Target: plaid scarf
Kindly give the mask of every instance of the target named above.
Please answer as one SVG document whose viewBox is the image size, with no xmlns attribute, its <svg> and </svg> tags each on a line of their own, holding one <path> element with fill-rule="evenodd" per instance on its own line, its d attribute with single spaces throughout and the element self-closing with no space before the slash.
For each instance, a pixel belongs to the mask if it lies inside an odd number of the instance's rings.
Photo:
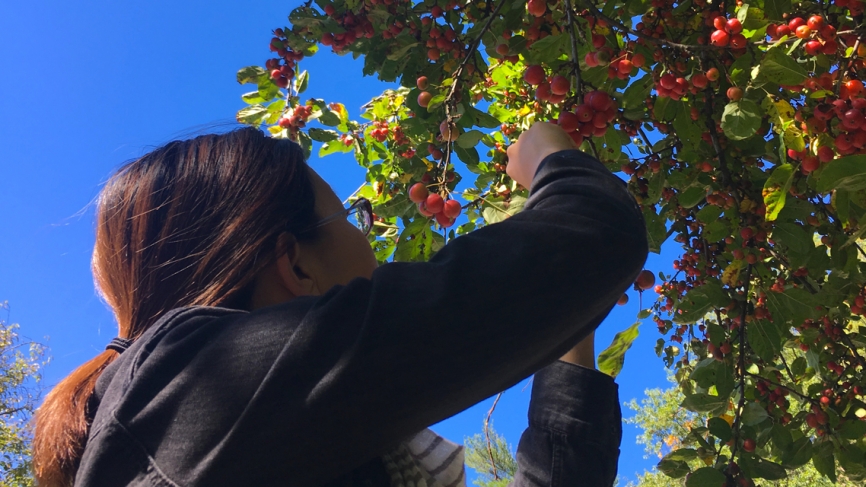
<svg viewBox="0 0 866 487">
<path fill-rule="evenodd" d="M 429 429 L 425 429 L 406 440 L 393 450 L 383 455 L 382 460 L 391 479 L 390 487 L 466 487 L 463 446 L 451 442 L 438 435 Z"/>
</svg>

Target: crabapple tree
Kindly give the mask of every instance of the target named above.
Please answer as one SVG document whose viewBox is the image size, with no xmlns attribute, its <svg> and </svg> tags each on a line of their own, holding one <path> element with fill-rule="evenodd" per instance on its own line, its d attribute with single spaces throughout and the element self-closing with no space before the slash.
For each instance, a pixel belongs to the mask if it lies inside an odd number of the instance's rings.
<svg viewBox="0 0 866 487">
<path fill-rule="evenodd" d="M 506 176 L 506 145 L 537 120 L 558 123 L 584 151 L 624 179 L 644 214 L 651 250 L 659 252 L 664 241 L 681 247 L 680 254 L 665 271 L 641 274 L 636 290 L 653 290 L 659 298 L 637 315 L 655 324 L 660 335 L 655 352 L 675 374 L 685 409 L 705 415 L 659 464 L 659 470 L 689 486 L 754 485 L 756 480 L 776 481 L 807 462 L 832 481 L 840 468 L 854 482 L 866 480 L 866 325 L 866 252 L 860 242 L 866 230 L 866 47 L 862 41 L 864 4 L 859 0 L 605 0 L 315 0 L 291 10 L 288 25 L 273 30 L 265 65 L 240 69 L 237 81 L 257 85 L 236 117 L 243 123 L 267 128 L 273 136 L 295 139 L 310 154 L 315 140 L 321 143 L 318 154 L 351 153 L 366 170 L 366 184 L 355 193 L 372 201 L 376 220 L 370 240 L 380 262 L 426 260 L 449 239 L 507 218 L 522 209 L 528 192 Z M 373 98 L 356 121 L 339 101 L 303 97 L 311 76 L 302 68 L 305 57 L 331 53 L 363 58 L 362 74 L 400 85 Z M 637 327 L 618 334 L 616 352 L 598 360 L 600 368 L 613 374 Z"/>
</svg>

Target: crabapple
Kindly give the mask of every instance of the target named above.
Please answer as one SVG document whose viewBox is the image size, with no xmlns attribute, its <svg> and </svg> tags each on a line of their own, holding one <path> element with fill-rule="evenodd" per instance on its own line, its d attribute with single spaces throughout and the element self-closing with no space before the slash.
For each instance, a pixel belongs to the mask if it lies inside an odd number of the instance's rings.
<svg viewBox="0 0 866 487">
<path fill-rule="evenodd" d="M 432 94 L 426 91 L 422 91 L 417 98 L 418 105 L 425 108 L 428 107 L 429 103 L 432 99 Z"/>
<path fill-rule="evenodd" d="M 544 69 L 538 65 L 529 65 L 524 72 L 524 79 L 527 83 L 531 85 L 536 86 L 540 84 L 544 81 L 545 77 Z"/>
<path fill-rule="evenodd" d="M 642 270 L 637 277 L 635 283 L 637 287 L 641 290 L 647 290 L 652 288 L 655 284 L 655 276 L 651 271 L 647 270 Z"/>
<path fill-rule="evenodd" d="M 426 76 L 421 76 L 417 78 L 416 82 L 416 86 L 417 86 L 419 90 L 425 90 L 427 89 L 429 84 L 428 79 Z"/>
<path fill-rule="evenodd" d="M 530 14 L 536 17 L 541 17 L 546 13 L 547 9 L 546 0 L 529 0 L 527 3 L 527 8 Z"/>
<path fill-rule="evenodd" d="M 736 101 L 740 100 L 743 96 L 743 90 L 738 87 L 730 87 L 727 91 L 727 97 L 732 101 Z"/>
<path fill-rule="evenodd" d="M 555 95 L 566 95 L 569 91 L 571 87 L 570 81 L 565 76 L 557 75 L 552 78 L 550 85 L 551 92 Z"/>
<path fill-rule="evenodd" d="M 440 194 L 432 193 L 426 198 L 425 203 L 426 209 L 432 213 L 438 213 L 442 211 L 444 207 L 444 201 Z"/>
<path fill-rule="evenodd" d="M 450 199 L 445 201 L 442 212 L 447 218 L 453 219 L 460 215 L 462 209 L 460 204 L 456 200 Z"/>
<path fill-rule="evenodd" d="M 427 187 L 422 183 L 417 183 L 410 187 L 409 192 L 409 198 L 412 202 L 416 203 L 420 203 L 426 200 L 429 194 Z"/>
</svg>

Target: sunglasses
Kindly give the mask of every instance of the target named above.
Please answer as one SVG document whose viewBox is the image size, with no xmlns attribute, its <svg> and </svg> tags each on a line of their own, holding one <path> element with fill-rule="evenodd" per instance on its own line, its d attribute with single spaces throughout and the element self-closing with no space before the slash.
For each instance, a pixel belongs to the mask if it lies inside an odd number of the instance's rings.
<svg viewBox="0 0 866 487">
<path fill-rule="evenodd" d="M 301 234 L 322 226 L 335 220 L 345 217 L 365 235 L 369 235 L 372 228 L 373 220 L 372 204 L 366 198 L 360 197 L 347 208 L 331 215 L 296 233 Z"/>
</svg>

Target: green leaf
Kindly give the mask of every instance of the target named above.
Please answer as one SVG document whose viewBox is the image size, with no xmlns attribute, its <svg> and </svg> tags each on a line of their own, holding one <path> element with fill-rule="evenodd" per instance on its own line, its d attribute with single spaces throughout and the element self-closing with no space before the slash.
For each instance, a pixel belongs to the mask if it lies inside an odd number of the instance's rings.
<svg viewBox="0 0 866 487">
<path fill-rule="evenodd" d="M 443 104 L 447 96 L 445 93 L 441 93 L 434 96 L 429 102 L 426 110 L 430 113 L 434 112 L 439 106 Z"/>
<path fill-rule="evenodd" d="M 680 110 L 673 121 L 673 125 L 676 132 L 677 137 L 684 142 L 690 144 L 694 147 L 699 147 L 702 142 L 702 131 L 701 126 L 693 121 L 688 110 Z"/>
<path fill-rule="evenodd" d="M 839 433 L 842 438 L 853 440 L 857 440 L 866 437 L 866 421 L 862 421 L 848 420 L 839 427 Z"/>
<path fill-rule="evenodd" d="M 817 190 L 823 193 L 828 192 L 834 189 L 845 189 L 851 191 L 855 191 L 866 189 L 866 155 L 861 154 L 842 157 L 834 160 L 826 164 L 822 170 L 817 183 Z"/>
<path fill-rule="evenodd" d="M 690 187 L 678 195 L 678 200 L 681 206 L 688 208 L 692 208 L 706 197 L 706 189 L 703 187 Z"/>
<path fill-rule="evenodd" d="M 735 86 L 745 85 L 749 82 L 751 73 L 750 72 L 753 62 L 752 55 L 748 52 L 743 55 L 737 57 L 735 61 L 731 65 L 729 69 L 731 81 Z"/>
<path fill-rule="evenodd" d="M 296 79 L 294 83 L 295 89 L 299 95 L 307 89 L 309 77 L 308 72 L 304 69 Z"/>
<path fill-rule="evenodd" d="M 722 487 L 726 481 L 725 475 L 721 472 L 711 467 L 702 467 L 690 474 L 687 478 L 685 484 L 686 487 Z"/>
<path fill-rule="evenodd" d="M 649 95 L 654 85 L 652 75 L 646 73 L 646 75 L 630 84 L 623 94 L 622 103 L 622 107 L 625 111 L 631 108 L 640 108 L 642 112 L 645 107 L 646 99 Z"/>
<path fill-rule="evenodd" d="M 497 118 L 472 106 L 469 106 L 464 116 L 471 117 L 475 125 L 484 128 L 500 128 L 501 123 Z"/>
<path fill-rule="evenodd" d="M 746 99 L 742 99 L 735 102 L 730 102 L 724 109 L 721 126 L 726 136 L 734 140 L 741 140 L 754 136 L 760 127 L 763 114 L 761 108 L 753 101 Z"/>
<path fill-rule="evenodd" d="M 261 123 L 262 119 L 268 112 L 266 107 L 256 104 L 239 110 L 236 116 L 238 122 L 251 125 L 257 126 Z"/>
<path fill-rule="evenodd" d="M 781 351 L 782 339 L 780 332 L 774 323 L 764 320 L 756 320 L 746 324 L 747 337 L 749 344 L 758 356 L 769 363 L 773 363 L 777 353 Z"/>
<path fill-rule="evenodd" d="M 475 147 L 484 136 L 484 134 L 477 130 L 471 130 L 460 134 L 456 142 L 459 147 L 466 149 Z"/>
<path fill-rule="evenodd" d="M 828 442 L 816 445 L 813 451 L 812 461 L 816 470 L 823 475 L 835 483 L 836 481 L 836 471 L 834 453 L 832 444 Z"/>
<path fill-rule="evenodd" d="M 392 52 L 386 56 L 387 60 L 396 61 L 403 59 L 407 54 L 408 52 L 420 44 L 418 42 L 414 42 L 406 45 Z"/>
<path fill-rule="evenodd" d="M 690 472 L 690 468 L 686 461 L 672 460 L 661 460 L 656 467 L 657 469 L 669 477 L 674 478 L 681 478 Z"/>
<path fill-rule="evenodd" d="M 772 20 L 781 21 L 785 18 L 783 16 L 792 11 L 792 7 L 791 0 L 764 0 L 764 11 L 768 19 Z"/>
<path fill-rule="evenodd" d="M 614 378 L 621 372 L 624 362 L 625 354 L 632 345 L 639 334 L 640 320 L 626 329 L 617 333 L 613 339 L 611 345 L 598 355 L 598 370 Z"/>
<path fill-rule="evenodd" d="M 340 118 L 338 115 L 329 109 L 326 108 L 321 110 L 322 113 L 317 120 L 324 125 L 336 127 L 341 124 Z"/>
<path fill-rule="evenodd" d="M 260 76 L 266 73 L 266 72 L 262 67 L 258 66 L 249 66 L 239 70 L 237 73 L 237 79 L 238 83 L 242 84 L 253 83 L 257 83 Z"/>
<path fill-rule="evenodd" d="M 566 52 L 566 48 L 570 40 L 569 36 L 560 34 L 561 35 L 551 35 L 533 42 L 529 52 L 529 56 L 532 61 L 538 63 L 551 63 L 557 60 L 562 54 Z"/>
<path fill-rule="evenodd" d="M 659 253 L 662 245 L 666 239 L 667 235 L 667 231 L 664 217 L 656 213 L 652 206 L 647 206 L 643 211 L 643 215 L 646 223 L 648 244 L 650 251 L 657 253 Z"/>
<path fill-rule="evenodd" d="M 855 445 L 847 444 L 843 444 L 837 453 L 837 457 L 840 467 L 845 471 L 845 475 L 851 480 L 857 481 L 866 479 L 866 453 Z"/>
<path fill-rule="evenodd" d="M 243 101 L 249 104 L 257 104 L 264 103 L 266 100 L 260 96 L 258 91 L 254 91 L 246 93 L 241 96 Z"/>
<path fill-rule="evenodd" d="M 405 227 L 399 238 L 394 256 L 394 261 L 403 262 L 416 262 L 429 260 L 433 253 L 433 233 L 429 225 L 429 220 L 422 218 L 418 218 Z"/>
<path fill-rule="evenodd" d="M 661 121 L 669 121 L 675 118 L 679 103 L 669 98 L 662 98 L 660 97 L 656 99 L 653 109 L 653 114 L 655 119 Z"/>
<path fill-rule="evenodd" d="M 764 184 L 763 195 L 766 211 L 765 220 L 772 221 L 776 219 L 780 211 L 784 208 L 787 195 L 793 181 L 793 166 L 789 164 L 782 164 L 774 169 L 770 176 Z"/>
<path fill-rule="evenodd" d="M 787 471 L 779 464 L 769 461 L 763 459 L 754 455 L 742 454 L 739 462 L 745 473 L 754 478 L 763 478 L 769 480 L 780 480 L 787 477 Z"/>
<path fill-rule="evenodd" d="M 307 131 L 311 139 L 321 142 L 327 142 L 335 140 L 339 137 L 339 134 L 335 131 L 316 128 L 311 128 Z"/>
<path fill-rule="evenodd" d="M 459 145 L 455 145 L 454 149 L 459 159 L 469 166 L 473 166 L 479 163 L 480 159 L 477 150 L 472 146 L 463 148 L 465 147 Z"/>
<path fill-rule="evenodd" d="M 713 358 L 708 358 L 701 361 L 689 377 L 692 380 L 700 387 L 706 389 L 715 386 L 718 393 L 718 397 L 723 399 L 729 396 L 733 390 L 735 384 L 733 371 L 733 367 L 723 362 L 718 361 Z"/>
<path fill-rule="evenodd" d="M 683 407 L 694 412 L 709 412 L 721 408 L 727 404 L 727 397 L 722 398 L 722 397 L 710 395 L 705 393 L 696 393 L 691 395 L 687 395 L 680 405 Z"/>
<path fill-rule="evenodd" d="M 324 157 L 324 156 L 340 152 L 341 153 L 346 153 L 354 151 L 354 144 L 347 146 L 341 141 L 337 140 L 326 142 L 319 148 L 318 157 Z"/>
<path fill-rule="evenodd" d="M 783 222 L 778 222 L 773 230 L 772 235 L 775 242 L 780 242 L 786 246 L 792 251 L 799 254 L 806 254 L 816 247 L 812 239 L 812 235 L 801 226 L 795 223 Z"/>
<path fill-rule="evenodd" d="M 807 71 L 794 60 L 794 58 L 786 54 L 783 49 L 777 48 L 771 48 L 765 54 L 760 65 L 760 70 L 761 74 L 774 83 L 782 85 L 796 85 L 802 83 L 807 77 Z"/>
<path fill-rule="evenodd" d="M 807 437 L 802 437 L 792 442 L 784 451 L 781 460 L 782 465 L 788 468 L 797 468 L 806 464 L 812 457 L 812 445 L 811 440 Z"/>
<path fill-rule="evenodd" d="M 716 437 L 722 442 L 728 442 L 732 436 L 732 432 L 731 425 L 726 421 L 720 417 L 713 417 L 708 420 L 708 428 L 711 434 Z"/>
<path fill-rule="evenodd" d="M 742 423 L 749 426 L 754 426 L 766 420 L 769 416 L 764 407 L 755 402 L 748 402 L 744 407 L 741 419 Z"/>
<path fill-rule="evenodd" d="M 773 317 L 774 323 L 778 325 L 789 322 L 793 325 L 798 326 L 807 319 L 816 317 L 816 312 L 815 307 L 817 304 L 811 294 L 807 291 L 797 288 L 786 289 L 783 293 L 767 292 L 767 304 Z"/>
<path fill-rule="evenodd" d="M 689 461 L 698 458 L 698 454 L 697 450 L 690 448 L 682 448 L 669 452 L 661 459 L 664 460 Z"/>
<path fill-rule="evenodd" d="M 719 282 L 715 280 L 707 280 L 704 285 L 692 289 L 684 296 L 678 305 L 673 320 L 678 323 L 683 323 L 687 324 L 695 322 L 701 318 L 714 306 L 724 306 L 729 300 Z"/>
</svg>

